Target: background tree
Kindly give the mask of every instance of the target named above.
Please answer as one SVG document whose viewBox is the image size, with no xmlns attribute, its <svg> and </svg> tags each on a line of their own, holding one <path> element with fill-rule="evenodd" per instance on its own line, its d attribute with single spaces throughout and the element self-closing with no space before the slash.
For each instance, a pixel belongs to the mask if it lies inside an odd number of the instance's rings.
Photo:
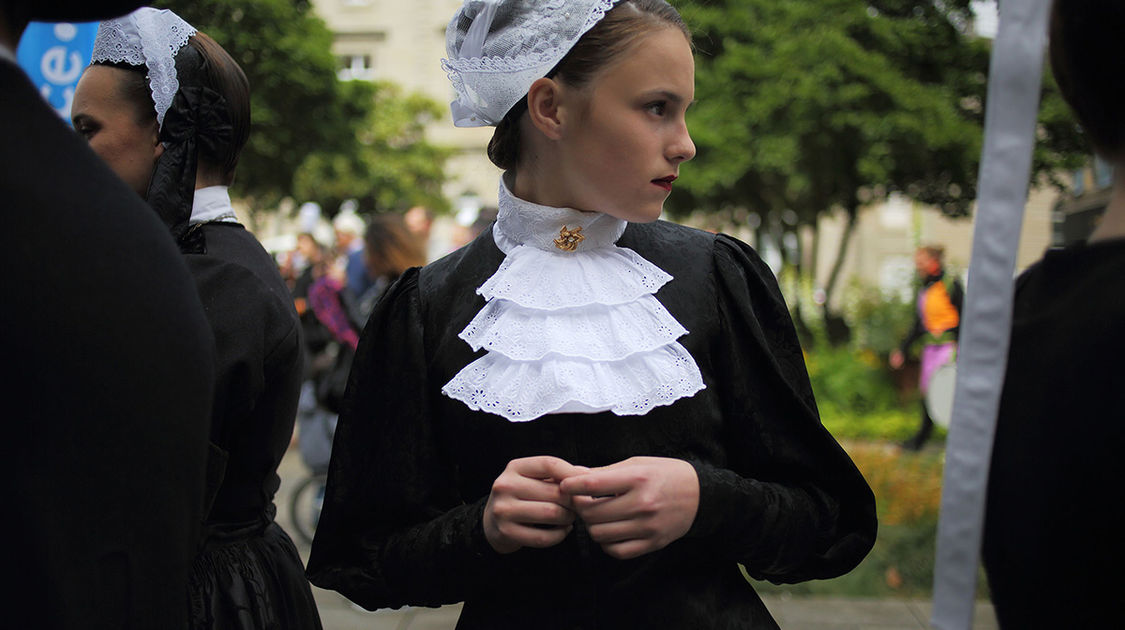
<svg viewBox="0 0 1125 630">
<path fill-rule="evenodd" d="M 967 216 L 976 193 L 990 42 L 972 35 L 970 0 L 786 0 L 694 0 L 679 5 L 697 35 L 697 103 L 688 118 L 700 154 L 685 172 L 681 187 L 669 203 L 671 211 L 705 209 L 741 222 L 755 215 L 759 233 L 794 234 L 805 228 L 813 232 L 813 269 L 801 269 L 802 257 L 781 248 L 785 261 L 805 273 L 815 273 L 819 245 L 818 218 L 827 213 L 843 213 L 845 224 L 838 253 L 828 277 L 816 281 L 825 290 L 824 315 L 831 332 L 841 320 L 829 309 L 861 206 L 897 191 L 917 201 L 935 206 L 950 217 Z M 1037 153 L 1037 176 L 1074 163 L 1067 144 L 1074 132 L 1064 109 L 1049 107 L 1056 99 L 1048 89 L 1048 124 L 1041 126 L 1041 151 Z"/>
<path fill-rule="evenodd" d="M 420 130 L 426 121 L 441 114 L 437 106 L 416 95 L 404 96 L 393 85 L 337 80 L 331 33 L 306 0 L 158 0 L 155 6 L 172 9 L 191 24 L 214 38 L 237 60 L 247 74 L 252 94 L 252 132 L 241 159 L 232 195 L 251 199 L 255 208 L 273 208 L 283 197 L 318 201 L 329 215 L 337 212 L 341 200 L 352 196 L 363 201 L 362 210 L 383 209 L 413 202 L 425 202 L 440 210 L 446 202 L 440 197 L 445 152 L 426 143 Z"/>
<path fill-rule="evenodd" d="M 233 194 L 253 198 L 261 205 L 272 205 L 291 192 L 294 172 L 313 149 L 343 148 L 354 137 L 349 117 L 367 111 L 367 106 L 357 94 L 345 94 L 336 77 L 336 63 L 331 51 L 332 36 L 323 22 L 312 13 L 309 3 L 290 0 L 158 0 L 157 6 L 171 9 L 195 27 L 213 37 L 238 61 L 247 75 L 251 88 L 252 133 L 241 157 Z"/>
<path fill-rule="evenodd" d="M 442 193 L 444 166 L 451 150 L 430 145 L 424 138 L 425 126 L 442 117 L 444 109 L 430 98 L 417 94 L 403 95 L 401 89 L 392 83 L 351 81 L 344 84 L 345 91 L 358 90 L 373 106 L 361 117 L 353 118 L 353 133 L 350 151 L 318 151 L 309 155 L 295 174 L 294 193 L 298 199 L 315 200 L 326 208 L 337 208 L 342 201 L 350 198 L 359 201 L 360 212 L 378 212 L 390 210 L 404 210 L 414 205 L 424 205 L 435 210 L 447 210 L 449 203 Z"/>
</svg>

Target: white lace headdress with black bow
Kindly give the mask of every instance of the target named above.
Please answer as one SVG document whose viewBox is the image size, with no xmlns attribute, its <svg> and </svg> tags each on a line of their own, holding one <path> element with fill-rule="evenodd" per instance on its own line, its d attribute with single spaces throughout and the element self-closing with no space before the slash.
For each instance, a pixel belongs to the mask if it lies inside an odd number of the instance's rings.
<svg viewBox="0 0 1125 630">
<path fill-rule="evenodd" d="M 91 62 L 125 63 L 146 68 L 158 124 L 162 126 L 165 114 L 169 108 L 179 88 L 174 58 L 178 52 L 196 32 L 195 28 L 171 11 L 143 7 L 122 17 L 104 21 L 100 24 L 95 39 Z"/>
</svg>

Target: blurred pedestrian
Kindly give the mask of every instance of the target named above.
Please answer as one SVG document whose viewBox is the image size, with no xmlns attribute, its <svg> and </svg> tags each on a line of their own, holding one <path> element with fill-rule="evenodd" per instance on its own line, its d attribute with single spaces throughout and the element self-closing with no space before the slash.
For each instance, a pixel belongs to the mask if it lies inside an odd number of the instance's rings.
<svg viewBox="0 0 1125 630">
<path fill-rule="evenodd" d="M 497 125 L 488 154 L 505 172 L 499 185 L 499 219 L 470 244 L 433 264 L 408 270 L 379 300 L 362 336 L 333 450 L 326 499 L 309 561 L 311 579 L 369 609 L 465 601 L 458 628 L 774 628 L 778 627 L 735 565 L 740 562 L 755 577 L 784 582 L 837 576 L 857 565 L 875 541 L 874 498 L 849 458 L 821 425 L 791 320 L 772 273 L 751 248 L 733 239 L 656 221 L 681 165 L 695 155 L 684 117 L 695 90 L 689 31 L 674 8 L 662 0 L 501 2 L 466 2 L 447 28 L 447 68 L 459 94 L 452 111 L 458 126 Z"/>
<path fill-rule="evenodd" d="M 921 423 L 916 433 L 902 444 L 905 449 L 916 451 L 922 448 L 933 432 L 934 422 L 926 398 L 933 375 L 940 368 L 955 361 L 964 291 L 957 277 L 948 276 L 943 264 L 944 248 L 938 245 L 927 245 L 917 249 L 915 255 L 916 272 L 921 284 L 916 296 L 914 324 L 898 348 L 890 354 L 889 361 L 892 368 L 899 369 L 904 365 L 906 355 L 920 339 L 923 344 L 920 359 L 919 387 L 923 397 L 921 404 Z"/>
<path fill-rule="evenodd" d="M 0 291 L 5 301 L 0 349 L 8 368 L 2 381 L 5 432 L 0 449 L 0 477 L 5 509 L 0 522 L 7 575 L 1 597 L 3 627 L 48 629 L 173 628 L 186 626 L 188 577 L 200 533 L 214 367 L 214 340 L 192 280 L 167 230 L 147 206 L 58 117 L 16 63 L 14 51 L 28 21 L 90 21 L 121 15 L 142 4 L 131 0 L 39 0 L 35 2 L 0 2 L 0 203 L 4 210 L 4 247 L 0 249 Z"/>
<path fill-rule="evenodd" d="M 357 205 L 354 200 L 347 200 L 342 205 L 341 210 L 333 220 L 333 225 L 336 241 L 336 269 L 345 284 L 355 296 L 361 295 L 370 285 L 365 272 L 363 249 L 364 245 L 363 235 L 366 229 L 366 222 L 356 212 Z"/>
<path fill-rule="evenodd" d="M 370 286 L 366 292 L 358 297 L 358 321 L 365 324 L 379 298 L 384 294 L 391 284 L 409 268 L 426 265 L 426 256 L 423 242 L 410 230 L 402 217 L 392 214 L 381 214 L 372 218 L 365 234 L 365 267 Z"/>
<path fill-rule="evenodd" d="M 435 217 L 434 213 L 429 207 L 420 205 L 409 208 L 403 216 L 407 229 L 421 241 L 428 262 L 434 261 L 446 254 L 451 250 L 448 243 L 448 237 L 442 238 L 434 232 Z"/>
<path fill-rule="evenodd" d="M 318 317 L 312 306 L 311 291 L 316 282 L 327 275 L 328 261 L 324 249 L 311 233 L 300 233 L 297 237 L 294 257 L 304 262 L 292 290 L 292 298 L 302 326 L 302 337 L 307 358 L 299 399 L 296 424 L 298 446 L 304 463 L 314 473 L 324 472 L 327 467 L 330 444 L 323 444 L 325 436 L 334 432 L 336 413 L 325 408 L 320 404 L 317 394 L 318 385 L 334 365 L 337 349 L 331 332 Z"/>
<path fill-rule="evenodd" d="M 428 241 L 434 219 L 433 213 L 428 207 L 421 205 L 410 207 L 403 215 L 404 222 L 407 229 L 424 243 Z"/>
<path fill-rule="evenodd" d="M 149 203 L 174 236 L 194 278 L 216 340 L 217 360 L 205 505 L 204 531 L 186 595 L 191 607 L 191 628 L 320 628 L 319 616 L 295 546 L 274 520 L 273 498 L 280 482 L 276 470 L 290 442 L 301 381 L 303 359 L 299 321 L 273 259 L 235 217 L 228 192 L 240 154 L 250 132 L 250 91 L 244 72 L 221 46 L 168 10 L 144 8 L 99 25 L 91 64 L 78 83 L 71 111 L 76 131 Z"/>
<path fill-rule="evenodd" d="M 1120 37 L 1125 30 L 1125 5 L 1118 0 L 1055 0 L 1051 10 L 1049 57 L 1056 81 L 1097 154 L 1115 168 L 1112 194 L 1098 225 L 1088 241 L 1048 252 L 1017 279 L 1009 354 L 994 443 L 985 518 L 983 556 L 997 617 L 1003 629 L 1112 628 L 1121 624 L 1119 598 L 1125 586 L 1125 553 L 1119 543 L 1125 527 L 1125 505 L 1119 497 L 1125 478 L 1125 390 L 1121 382 L 1125 342 L 1125 184 L 1121 170 L 1125 162 L 1125 89 L 1113 69 L 1125 63 Z"/>
</svg>

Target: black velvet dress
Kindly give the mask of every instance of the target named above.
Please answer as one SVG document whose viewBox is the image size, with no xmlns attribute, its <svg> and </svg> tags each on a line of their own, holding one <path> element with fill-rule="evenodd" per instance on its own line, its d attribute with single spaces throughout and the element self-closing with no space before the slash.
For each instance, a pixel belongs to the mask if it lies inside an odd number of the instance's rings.
<svg viewBox="0 0 1125 630">
<path fill-rule="evenodd" d="M 275 523 L 273 497 L 281 483 L 276 471 L 292 437 L 303 366 L 300 326 L 289 293 L 271 257 L 241 224 L 218 222 L 201 226 L 207 253 L 185 255 L 216 338 L 218 360 L 214 411 L 211 424 L 210 509 L 204 525 L 204 546 L 195 561 L 190 583 L 192 628 L 237 629 L 263 629 L 320 628 L 319 616 L 297 550 L 285 532 Z"/>
<path fill-rule="evenodd" d="M 778 627 L 738 569 L 740 562 L 756 577 L 784 583 L 837 576 L 852 569 L 872 547 L 876 528 L 873 495 L 849 458 L 820 424 L 795 331 L 771 271 L 748 246 L 729 238 L 661 222 L 630 225 L 618 242 L 674 276 L 655 296 L 690 333 L 679 340 L 697 361 L 706 389 L 643 415 L 553 414 L 517 424 L 441 395 L 441 387 L 478 355 L 458 335 L 485 303 L 474 291 L 495 273 L 504 258 L 488 229 L 467 247 L 421 270 L 409 270 L 378 304 L 364 331 L 335 440 L 326 501 L 308 565 L 313 583 L 339 591 L 367 609 L 466 602 L 457 628 L 773 628 Z M 550 454 L 577 465 L 603 466 L 638 455 L 681 458 L 695 465 L 701 486 L 698 514 L 688 534 L 661 550 L 630 560 L 611 559 L 592 541 L 581 522 L 559 546 L 498 555 L 485 540 L 481 518 L 492 483 L 512 458 Z"/>
<path fill-rule="evenodd" d="M 1122 382 L 1125 353 L 1125 239 L 1052 251 L 1018 279 L 1010 350 L 992 458 L 984 535 L 983 556 L 998 620 L 1003 628 L 1112 628 L 1121 624 L 1120 594 L 1125 584 L 1125 553 L 1119 543 L 1125 527 L 1125 505 L 1118 494 L 1125 479 L 1125 387 Z"/>
</svg>

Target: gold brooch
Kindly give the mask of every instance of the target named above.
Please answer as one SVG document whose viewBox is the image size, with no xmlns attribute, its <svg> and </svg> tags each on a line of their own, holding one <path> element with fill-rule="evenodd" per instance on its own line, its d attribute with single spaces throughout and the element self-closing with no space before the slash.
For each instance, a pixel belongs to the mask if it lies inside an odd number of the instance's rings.
<svg viewBox="0 0 1125 630">
<path fill-rule="evenodd" d="M 558 249 L 569 252 L 575 251 L 579 244 L 586 238 L 581 234 L 582 226 L 577 227 L 573 230 L 568 230 L 565 224 L 560 231 L 560 237 L 554 240 L 554 244 Z"/>
</svg>

